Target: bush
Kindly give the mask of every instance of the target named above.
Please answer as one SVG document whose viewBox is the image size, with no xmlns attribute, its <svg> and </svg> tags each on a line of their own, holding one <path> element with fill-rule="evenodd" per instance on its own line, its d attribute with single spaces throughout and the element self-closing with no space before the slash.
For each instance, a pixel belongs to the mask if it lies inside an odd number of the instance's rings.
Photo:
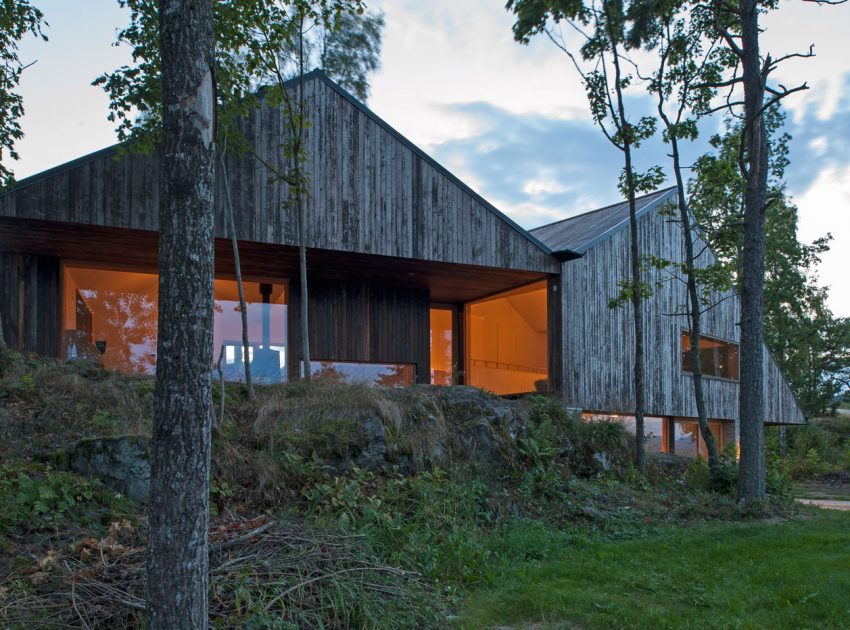
<svg viewBox="0 0 850 630">
<path fill-rule="evenodd" d="M 47 467 L 34 464 L 19 464 L 11 463 L 0 466 L 0 505 L 4 506 L 0 514 L 0 532 L 5 533 L 14 530 L 34 531 L 60 523 L 75 522 L 86 524 L 99 521 L 108 522 L 117 513 L 125 513 L 130 506 L 129 500 L 106 490 L 96 481 L 63 471 L 55 471 Z"/>
<path fill-rule="evenodd" d="M 794 479 L 803 479 L 830 473 L 850 470 L 850 440 L 844 434 L 847 429 L 842 422 L 836 422 L 837 419 L 812 420 L 805 425 L 786 427 L 787 454 L 783 460 L 780 451 L 780 427 L 767 427 L 766 432 L 766 455 L 769 463 L 782 473 Z"/>
</svg>

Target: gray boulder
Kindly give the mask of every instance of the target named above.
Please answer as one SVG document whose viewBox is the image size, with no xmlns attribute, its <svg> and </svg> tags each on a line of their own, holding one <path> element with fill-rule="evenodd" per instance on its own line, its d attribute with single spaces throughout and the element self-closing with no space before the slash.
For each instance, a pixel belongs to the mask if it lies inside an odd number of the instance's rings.
<svg viewBox="0 0 850 630">
<path fill-rule="evenodd" d="M 120 436 L 80 440 L 68 453 L 68 463 L 70 469 L 82 474 L 98 478 L 107 486 L 138 502 L 147 502 L 150 495 L 150 445 L 149 438 L 142 436 Z"/>
</svg>

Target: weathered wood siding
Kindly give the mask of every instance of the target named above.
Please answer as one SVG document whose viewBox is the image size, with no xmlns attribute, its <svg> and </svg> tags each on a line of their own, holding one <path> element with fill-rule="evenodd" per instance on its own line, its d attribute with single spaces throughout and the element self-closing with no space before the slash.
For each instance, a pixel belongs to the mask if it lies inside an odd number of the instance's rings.
<svg viewBox="0 0 850 630">
<path fill-rule="evenodd" d="M 33 352 L 46 356 L 58 356 L 60 335 L 60 263 L 56 257 L 0 252 L 0 313 L 5 341 L 9 347 L 26 352 Z"/>
<path fill-rule="evenodd" d="M 629 278 L 629 230 L 621 229 L 588 250 L 583 258 L 563 263 L 561 277 L 563 305 L 564 369 L 562 387 L 567 405 L 597 412 L 634 413 L 633 369 L 634 359 L 634 332 L 631 305 L 609 310 L 608 301 L 619 293 L 619 282 Z M 687 329 L 687 317 L 676 314 L 685 312 L 687 296 L 684 281 L 672 278 L 668 271 L 651 270 L 644 278 L 649 283 L 661 282 L 662 286 L 644 304 L 644 321 L 647 413 L 652 415 L 696 417 L 692 377 L 681 369 L 681 333 Z M 639 241 L 644 251 L 669 260 L 684 260 L 684 241 L 680 225 L 653 210 L 639 218 Z M 767 422 L 803 423 L 805 417 L 766 347 Z M 723 299 L 703 316 L 703 334 L 735 342 L 739 339 L 737 297 L 732 294 L 717 297 Z M 708 416 L 720 419 L 738 419 L 738 382 L 706 377 L 704 381 Z"/>
<path fill-rule="evenodd" d="M 309 331 L 311 360 L 320 360 L 415 364 L 418 382 L 427 383 L 430 379 L 429 316 L 429 296 L 427 290 L 374 284 L 361 282 L 319 280 L 309 283 Z M 300 286 L 293 282 L 290 286 L 288 309 L 288 331 L 290 378 L 298 378 L 302 354 L 300 344 Z"/>
<path fill-rule="evenodd" d="M 560 264 L 530 237 L 370 112 L 353 102 L 321 76 L 304 82 L 304 94 L 311 120 L 306 132 L 306 168 L 311 184 L 307 214 L 308 247 L 322 249 L 511 269 L 558 273 Z M 158 230 L 159 182 L 157 155 L 132 155 L 116 158 L 115 151 L 106 150 L 21 182 L 16 190 L 0 198 L 0 216 L 16 217 L 153 231 Z M 266 106 L 253 112 L 242 125 L 258 156 L 228 157 L 228 179 L 236 213 L 236 228 L 239 240 L 297 246 L 296 216 L 283 208 L 289 191 L 263 163 L 280 166 L 285 124 L 280 110 Z M 228 237 L 224 212 L 224 190 L 220 177 L 216 197 L 216 236 Z"/>
</svg>

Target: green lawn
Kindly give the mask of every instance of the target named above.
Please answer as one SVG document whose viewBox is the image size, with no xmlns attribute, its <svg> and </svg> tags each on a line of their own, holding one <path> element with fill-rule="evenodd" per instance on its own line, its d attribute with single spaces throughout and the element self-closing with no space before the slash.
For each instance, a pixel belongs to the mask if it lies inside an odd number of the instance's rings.
<svg viewBox="0 0 850 630">
<path fill-rule="evenodd" d="M 515 627 L 520 628 L 769 628 L 850 628 L 850 513 L 821 512 L 782 523 L 714 523 L 691 528 L 676 528 L 643 540 L 592 543 L 566 549 L 561 557 L 535 566 L 521 566 L 496 589 L 475 593 L 461 605 L 459 628 Z"/>
</svg>

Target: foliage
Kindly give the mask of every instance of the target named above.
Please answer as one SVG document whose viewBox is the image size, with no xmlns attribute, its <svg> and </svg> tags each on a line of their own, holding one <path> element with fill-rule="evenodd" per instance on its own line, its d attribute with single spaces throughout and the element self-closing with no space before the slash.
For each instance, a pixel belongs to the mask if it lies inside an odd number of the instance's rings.
<svg viewBox="0 0 850 630">
<path fill-rule="evenodd" d="M 828 420 L 813 420 L 804 425 L 786 427 L 786 454 L 784 459 L 781 455 L 779 427 L 767 427 L 766 432 L 766 455 L 770 464 L 795 480 L 807 479 L 828 473 L 850 472 L 850 422 L 845 418 L 837 418 L 834 425 Z"/>
<path fill-rule="evenodd" d="M 102 487 L 99 483 L 68 472 L 56 471 L 41 465 L 9 461 L 0 466 L 0 504 L 4 505 L 0 517 L 0 534 L 7 534 L 17 530 L 31 531 L 71 522 L 84 523 L 98 522 L 105 518 L 111 518 L 127 509 L 130 502 Z"/>
<path fill-rule="evenodd" d="M 829 249 L 830 234 L 818 239 L 811 244 L 800 243 L 797 236 L 798 211 L 786 194 L 783 182 L 790 136 L 782 130 L 785 115 L 775 107 L 766 113 L 765 122 L 770 138 L 770 184 L 773 201 L 768 207 L 766 217 L 766 272 L 764 296 L 765 340 L 806 413 L 818 416 L 836 404 L 838 394 L 847 388 L 850 371 L 850 319 L 834 317 L 827 306 L 828 289 L 819 285 L 816 271 L 821 255 Z M 743 241 L 742 214 L 745 183 L 738 168 L 740 126 L 729 124 L 725 133 L 711 138 L 714 152 L 697 159 L 694 170 L 695 177 L 690 186 L 690 206 L 717 256 L 740 276 L 740 255 Z"/>
<path fill-rule="evenodd" d="M 215 4 L 217 115 L 220 135 L 228 135 L 232 147 L 246 142 L 235 129 L 235 123 L 257 105 L 257 88 L 271 77 L 278 61 L 288 65 L 286 79 L 296 76 L 288 57 L 297 49 L 298 29 L 297 16 L 304 15 L 315 22 L 314 35 L 323 52 L 319 59 L 333 78 L 338 78 L 362 97 L 368 93 L 367 75 L 378 67 L 383 16 L 379 14 L 364 14 L 361 0 L 218 0 Z M 96 77 L 93 84 L 102 87 L 110 99 L 109 120 L 116 123 L 119 141 L 129 140 L 135 150 L 150 151 L 158 144 L 161 131 L 161 103 L 158 2 L 154 0 L 118 0 L 130 13 L 130 24 L 118 32 L 116 45 L 128 45 L 132 50 L 133 63 Z"/>
<path fill-rule="evenodd" d="M 18 120 L 24 115 L 24 106 L 22 96 L 16 92 L 23 71 L 30 65 L 20 61 L 18 44 L 26 35 L 31 34 L 45 41 L 47 40 L 42 27 L 47 26 L 42 12 L 28 0 L 4 0 L 0 6 L 0 190 L 13 184 L 13 174 L 8 165 L 1 163 L 4 153 L 13 160 L 20 158 L 13 145 L 24 136 Z"/>
</svg>

